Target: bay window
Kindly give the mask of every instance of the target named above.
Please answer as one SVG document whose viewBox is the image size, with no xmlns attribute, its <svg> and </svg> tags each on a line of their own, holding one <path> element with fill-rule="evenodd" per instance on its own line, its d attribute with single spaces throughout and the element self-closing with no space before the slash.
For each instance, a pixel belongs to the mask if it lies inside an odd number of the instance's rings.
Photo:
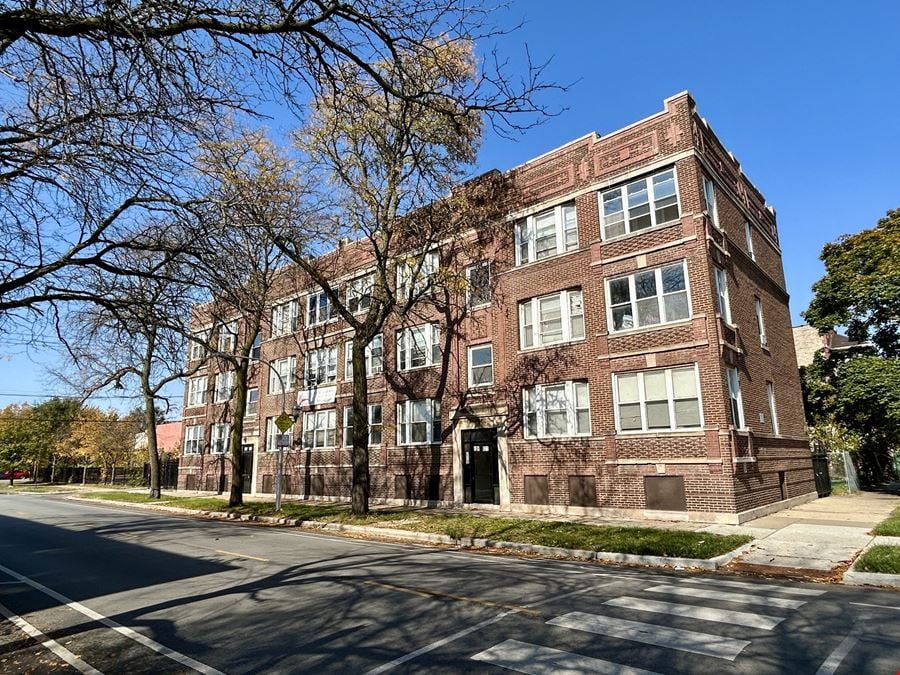
<svg viewBox="0 0 900 675">
<path fill-rule="evenodd" d="M 566 381 L 553 384 L 539 385 L 523 389 L 523 425 L 525 438 L 547 438 L 581 436 L 586 436 L 591 434 L 589 391 L 588 383 L 584 381 Z"/>
<path fill-rule="evenodd" d="M 675 169 L 669 170 L 631 182 L 627 184 L 601 192 L 600 200 L 603 240 L 611 239 L 672 222 L 681 217 L 677 195 Z"/>
<path fill-rule="evenodd" d="M 698 371 L 695 365 L 685 367 L 652 370 L 614 375 L 614 393 L 617 431 L 634 432 L 671 431 L 702 428 L 702 420 Z"/>
<path fill-rule="evenodd" d="M 609 315 L 611 332 L 681 321 L 692 316 L 687 285 L 686 263 L 683 261 L 676 264 L 649 270 L 645 270 L 629 275 L 607 281 Z"/>
</svg>

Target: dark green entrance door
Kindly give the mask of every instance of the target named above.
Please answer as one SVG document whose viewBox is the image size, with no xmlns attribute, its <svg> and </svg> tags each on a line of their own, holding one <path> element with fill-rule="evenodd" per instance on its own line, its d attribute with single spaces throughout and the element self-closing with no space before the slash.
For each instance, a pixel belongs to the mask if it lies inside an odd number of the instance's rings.
<svg viewBox="0 0 900 675">
<path fill-rule="evenodd" d="M 496 428 L 486 429 L 466 430 L 462 431 L 462 442 L 464 469 L 464 498 L 467 503 L 499 504 L 499 464 Z"/>
</svg>

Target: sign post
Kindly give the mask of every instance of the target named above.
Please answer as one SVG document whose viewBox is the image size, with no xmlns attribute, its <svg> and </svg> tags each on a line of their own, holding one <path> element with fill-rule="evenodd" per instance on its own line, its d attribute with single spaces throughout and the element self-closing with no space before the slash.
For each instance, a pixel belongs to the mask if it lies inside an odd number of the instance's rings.
<svg viewBox="0 0 900 675">
<path fill-rule="evenodd" d="M 294 419 L 285 411 L 283 411 L 275 420 L 276 428 L 282 433 L 276 436 L 277 458 L 276 484 L 275 487 L 275 509 L 277 513 L 281 510 L 282 494 L 283 468 L 283 458 L 284 448 L 290 446 L 291 442 L 291 435 L 286 433 L 294 425 Z"/>
</svg>

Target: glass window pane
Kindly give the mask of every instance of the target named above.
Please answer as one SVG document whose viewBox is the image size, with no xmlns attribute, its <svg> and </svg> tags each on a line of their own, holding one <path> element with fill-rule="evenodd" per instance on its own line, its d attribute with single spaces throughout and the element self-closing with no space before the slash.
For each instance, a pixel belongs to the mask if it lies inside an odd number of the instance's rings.
<svg viewBox="0 0 900 675">
<path fill-rule="evenodd" d="M 655 200 L 659 201 L 661 198 L 675 195 L 675 190 L 674 171 L 670 170 L 653 176 L 653 188 Z"/>
<path fill-rule="evenodd" d="M 544 388 L 544 394 L 545 406 L 547 409 L 558 410 L 564 410 L 567 406 L 567 401 L 565 389 L 565 385 L 553 385 Z"/>
<path fill-rule="evenodd" d="M 638 378 L 637 374 L 630 375 L 621 375 L 617 377 L 617 387 L 618 399 L 620 403 L 629 403 L 639 401 Z"/>
<path fill-rule="evenodd" d="M 658 402 L 648 402 L 646 406 L 647 412 L 647 421 L 649 429 L 669 428 L 671 426 L 669 420 L 669 410 L 667 401 L 660 401 Z"/>
<path fill-rule="evenodd" d="M 624 220 L 622 216 L 619 216 L 615 222 L 605 224 L 604 229 L 605 237 L 609 239 L 622 236 L 626 233 Z"/>
<path fill-rule="evenodd" d="M 646 180 L 642 179 L 628 185 L 626 189 L 627 190 L 629 211 L 632 211 L 634 208 L 644 204 L 647 204 L 649 200 Z"/>
<path fill-rule="evenodd" d="M 410 418 L 412 422 L 420 422 L 427 421 L 430 415 L 428 400 L 419 400 L 411 402 L 411 414 Z"/>
<path fill-rule="evenodd" d="M 667 223 L 678 219 L 679 213 L 676 197 L 672 196 L 656 202 L 655 207 L 655 215 L 657 224 Z"/>
<path fill-rule="evenodd" d="M 665 371 L 654 371 L 644 373 L 644 388 L 646 400 L 666 400 L 667 396 Z"/>
<path fill-rule="evenodd" d="M 624 306 L 613 309 L 613 324 L 614 330 L 626 330 L 634 327 L 634 320 L 631 307 L 629 304 Z"/>
<path fill-rule="evenodd" d="M 657 295 L 656 274 L 655 270 L 651 270 L 636 274 L 634 277 L 635 283 L 635 291 L 637 299 L 643 299 Z"/>
<path fill-rule="evenodd" d="M 681 368 L 672 371 L 672 379 L 674 398 L 690 398 L 697 397 L 697 392 L 695 371 L 693 367 L 690 368 Z"/>
<path fill-rule="evenodd" d="M 604 216 L 608 217 L 623 211 L 623 205 L 621 191 L 620 187 L 603 193 L 602 199 Z"/>
<path fill-rule="evenodd" d="M 688 318 L 689 314 L 687 291 L 664 297 L 665 313 L 665 318 L 667 322 L 676 321 Z"/>
<path fill-rule="evenodd" d="M 411 424 L 411 442 L 416 443 L 422 443 L 427 441 L 427 424 L 423 422 L 416 422 Z"/>
<path fill-rule="evenodd" d="M 567 414 L 565 410 L 559 411 L 547 411 L 545 421 L 545 430 L 547 435 L 556 436 L 568 435 L 567 424 Z"/>
<path fill-rule="evenodd" d="M 700 416 L 699 401 L 696 399 L 675 401 L 674 406 L 675 412 L 676 426 L 680 428 L 689 427 L 696 427 L 700 425 Z"/>
<path fill-rule="evenodd" d="M 679 264 L 666 267 L 661 270 L 663 292 L 667 293 L 685 290 L 686 289 L 683 264 Z"/>
<path fill-rule="evenodd" d="M 586 434 L 590 433 L 590 415 L 588 410 L 579 410 L 577 413 L 576 425 L 577 423 L 576 433 L 581 434 Z"/>
<path fill-rule="evenodd" d="M 620 428 L 623 430 L 639 430 L 642 428 L 640 408 L 640 404 L 634 403 L 619 405 Z"/>
<path fill-rule="evenodd" d="M 575 400 L 575 404 L 576 408 L 585 408 L 589 407 L 588 384 L 585 382 L 574 382 Z"/>
<path fill-rule="evenodd" d="M 641 326 L 654 325 L 660 323 L 660 316 L 658 299 L 654 297 L 644 300 L 637 301 L 638 325 Z"/>
<path fill-rule="evenodd" d="M 485 346 L 481 347 L 474 347 L 471 349 L 472 367 L 490 365 L 492 360 L 492 348 L 489 346 Z"/>
<path fill-rule="evenodd" d="M 649 204 L 646 204 L 629 211 L 629 227 L 632 232 L 648 228 L 652 225 L 650 213 L 650 208 Z"/>
<path fill-rule="evenodd" d="M 615 305 L 630 302 L 630 294 L 628 277 L 611 280 L 609 285 L 610 293 L 610 298 L 611 304 Z"/>
</svg>

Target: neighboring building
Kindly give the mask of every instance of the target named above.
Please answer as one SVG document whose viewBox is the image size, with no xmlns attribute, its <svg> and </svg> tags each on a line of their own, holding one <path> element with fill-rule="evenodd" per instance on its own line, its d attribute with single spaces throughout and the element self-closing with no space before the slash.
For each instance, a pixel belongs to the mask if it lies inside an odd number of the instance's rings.
<svg viewBox="0 0 900 675">
<path fill-rule="evenodd" d="M 173 456 L 178 456 L 181 454 L 182 434 L 182 421 L 166 423 L 157 425 L 156 430 L 158 451 L 160 455 L 167 454 Z M 147 445 L 147 438 L 145 432 L 141 432 L 136 435 L 135 442 L 136 449 L 146 449 Z"/>
<path fill-rule="evenodd" d="M 861 343 L 855 342 L 833 330 L 821 335 L 815 327 L 807 325 L 792 326 L 793 338 L 797 355 L 797 366 L 802 367 L 812 364 L 815 354 L 821 351 L 826 359 L 834 351 L 846 351 L 855 347 L 862 347 Z"/>
<path fill-rule="evenodd" d="M 739 522 L 816 496 L 774 212 L 683 93 L 666 100 L 664 110 L 604 137 L 591 133 L 506 173 L 522 200 L 503 227 L 502 241 L 467 261 L 436 257 L 432 264 L 469 267 L 468 311 L 451 335 L 441 314 L 407 327 L 392 319 L 369 356 L 372 496 L 374 500 L 497 505 L 500 510 L 585 513 Z M 350 335 L 343 322 L 324 313 L 312 288 L 294 288 L 273 299 L 272 326 L 263 336 L 260 355 L 288 381 L 288 410 L 298 400 L 304 407 L 293 434 L 299 446 L 285 453 L 286 493 L 347 499 L 350 485 L 349 449 L 343 446 L 350 393 L 345 344 Z M 186 383 L 185 426 L 179 487 L 212 490 L 228 475 L 228 375 L 213 373 L 210 365 Z M 275 461 L 273 420 L 283 408 L 277 378 L 259 365 L 251 377 L 244 469 L 251 492 L 273 492 Z M 347 244 L 340 255 L 351 259 L 358 244 Z"/>
</svg>

